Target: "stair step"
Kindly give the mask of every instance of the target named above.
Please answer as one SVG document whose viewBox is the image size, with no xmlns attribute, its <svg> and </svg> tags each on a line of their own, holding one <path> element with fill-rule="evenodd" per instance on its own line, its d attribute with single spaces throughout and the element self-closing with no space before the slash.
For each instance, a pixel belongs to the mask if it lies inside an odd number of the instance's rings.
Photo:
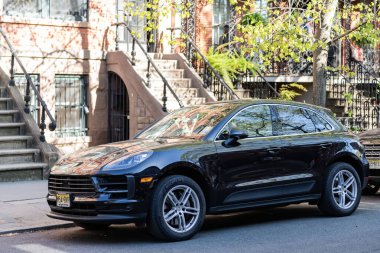
<svg viewBox="0 0 380 253">
<path fill-rule="evenodd" d="M 177 69 L 177 60 L 170 60 L 154 59 L 153 61 L 159 70 L 170 70 Z M 148 63 L 149 62 L 145 59 L 136 59 L 136 66 L 138 66 L 138 68 L 143 68 L 147 69 Z M 152 67 L 151 65 L 151 69 L 155 69 Z"/>
<path fill-rule="evenodd" d="M 42 179 L 43 177 L 44 170 L 48 165 L 44 163 L 29 162 L 29 163 L 4 164 L 0 165 L 0 182 L 18 181 L 27 180 L 33 180 Z"/>
<path fill-rule="evenodd" d="M 0 136 L 0 150 L 11 149 L 23 149 L 27 148 L 29 143 L 33 140 L 33 137 L 31 136 L 23 136 L 17 135 L 19 136 Z"/>
<path fill-rule="evenodd" d="M 0 123 L 10 123 L 15 122 L 16 114 L 20 111 L 16 110 L 0 110 Z"/>
<path fill-rule="evenodd" d="M 21 129 L 24 125 L 25 127 L 25 123 L 0 123 L 0 136 L 18 135 L 22 134 L 21 133 Z"/>
<path fill-rule="evenodd" d="M 34 162 L 40 157 L 36 157 L 40 154 L 40 149 L 3 149 L 5 150 L 0 150 L 0 165 L 3 164 L 10 164 L 30 162 Z"/>
<path fill-rule="evenodd" d="M 173 69 L 169 70 L 160 70 L 161 74 L 166 78 L 183 78 L 184 76 L 184 70 L 182 69 Z M 146 68 L 144 69 L 136 69 L 136 72 L 142 77 L 146 80 L 147 71 Z M 161 78 L 158 73 L 155 69 L 151 69 L 150 73 L 151 75 L 151 79 L 159 79 Z"/>
<path fill-rule="evenodd" d="M 10 103 L 11 103 L 13 99 L 12 98 L 8 98 L 0 97 L 0 110 L 5 110 L 9 109 L 10 105 Z"/>
<path fill-rule="evenodd" d="M 180 98 L 191 98 L 198 97 L 198 89 L 196 88 L 173 88 L 174 91 L 176 95 Z M 163 89 L 157 88 L 151 90 L 155 97 L 162 97 L 163 95 Z M 167 96 L 168 98 L 173 97 L 172 93 L 168 90 L 167 91 Z"/>
<path fill-rule="evenodd" d="M 199 97 L 195 98 L 182 98 L 180 99 L 184 105 L 185 106 L 187 106 L 198 105 L 206 103 L 206 99 L 202 97 Z M 174 99 L 175 98 L 171 99 L 169 98 L 167 101 L 167 107 L 170 108 L 174 107 L 174 109 L 178 109 L 179 107 L 178 101 Z M 160 99 L 159 101 L 162 103 L 162 102 Z"/>
<path fill-rule="evenodd" d="M 176 88 L 191 88 L 191 79 L 187 78 L 175 78 L 169 79 L 171 78 L 167 79 L 167 80 L 169 84 L 173 89 Z M 160 79 L 151 79 L 151 81 L 150 85 L 152 89 L 159 88 L 163 88 L 163 81 Z"/>
</svg>

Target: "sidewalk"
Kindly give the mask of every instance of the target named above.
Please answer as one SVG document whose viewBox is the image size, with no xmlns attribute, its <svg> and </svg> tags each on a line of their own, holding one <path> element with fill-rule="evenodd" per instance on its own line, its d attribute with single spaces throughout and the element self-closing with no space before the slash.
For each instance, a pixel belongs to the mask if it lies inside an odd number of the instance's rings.
<svg viewBox="0 0 380 253">
<path fill-rule="evenodd" d="M 27 231 L 38 230 L 72 226 L 74 223 L 52 219 L 46 216 L 46 213 L 50 210 L 46 201 L 47 187 L 47 180 L 40 180 L 38 181 L 10 182 L 4 183 L 0 183 L 0 235 L 3 234 L 23 232 Z"/>
</svg>

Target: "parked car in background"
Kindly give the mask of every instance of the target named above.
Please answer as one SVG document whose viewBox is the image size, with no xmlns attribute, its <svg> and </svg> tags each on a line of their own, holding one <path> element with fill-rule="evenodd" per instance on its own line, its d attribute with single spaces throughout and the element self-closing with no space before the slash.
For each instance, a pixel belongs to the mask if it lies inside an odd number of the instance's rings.
<svg viewBox="0 0 380 253">
<path fill-rule="evenodd" d="M 145 223 L 152 235 L 165 240 L 176 241 L 189 239 L 201 229 L 206 214 L 217 214 L 268 206 L 278 206 L 306 202 L 317 205 L 324 214 L 335 216 L 347 216 L 355 211 L 360 201 L 362 188 L 366 183 L 368 167 L 363 145 L 335 119 L 330 110 L 301 103 L 264 100 L 242 100 L 215 103 L 183 108 L 168 115 L 139 134 L 132 140 L 93 147 L 62 158 L 50 171 L 47 201 L 52 211 L 47 215 L 53 218 L 72 221 L 82 227 L 89 229 L 103 228 L 116 223 Z"/>
<path fill-rule="evenodd" d="M 368 185 L 364 188 L 363 193 L 367 195 L 373 195 L 377 193 L 380 187 L 380 129 L 375 129 L 373 130 L 365 131 L 359 135 L 361 143 L 365 145 L 366 152 L 366 156 L 369 162 L 369 176 Z"/>
</svg>

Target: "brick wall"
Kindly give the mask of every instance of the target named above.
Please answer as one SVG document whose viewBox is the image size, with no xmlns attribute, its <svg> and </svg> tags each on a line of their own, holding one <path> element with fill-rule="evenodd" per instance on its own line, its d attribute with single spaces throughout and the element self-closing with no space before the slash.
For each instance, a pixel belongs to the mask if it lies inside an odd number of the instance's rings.
<svg viewBox="0 0 380 253">
<path fill-rule="evenodd" d="M 88 9 L 88 22 L 81 22 L 31 18 L 6 16 L 0 14 L 0 25 L 6 33 L 18 53 L 28 72 L 40 75 L 40 85 L 41 95 L 46 101 L 53 115 L 55 111 L 55 91 L 54 78 L 56 74 L 66 74 L 89 75 L 89 82 L 87 100 L 89 109 L 88 120 L 88 138 L 72 138 L 56 139 L 54 133 L 47 133 L 49 142 L 57 145 L 67 152 L 90 145 L 95 145 L 107 142 L 108 114 L 108 78 L 105 60 L 106 51 L 114 49 L 114 42 L 115 38 L 114 29 L 111 25 L 115 18 L 115 1 L 89 0 Z M 4 41 L 1 37 L 0 42 L 1 67 L 8 73 L 10 66 L 10 52 L 5 46 Z M 21 73 L 19 67 L 16 72 Z"/>
</svg>

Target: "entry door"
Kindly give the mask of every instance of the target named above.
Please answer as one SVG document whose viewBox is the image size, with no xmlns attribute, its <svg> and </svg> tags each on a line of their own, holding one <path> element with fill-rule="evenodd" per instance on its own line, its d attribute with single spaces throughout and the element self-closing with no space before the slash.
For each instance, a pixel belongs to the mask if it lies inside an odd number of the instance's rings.
<svg viewBox="0 0 380 253">
<path fill-rule="evenodd" d="M 109 72 L 109 141 L 114 142 L 121 141 L 129 139 L 129 98 L 127 90 L 125 85 L 121 78 L 116 74 L 112 72 Z"/>
</svg>

